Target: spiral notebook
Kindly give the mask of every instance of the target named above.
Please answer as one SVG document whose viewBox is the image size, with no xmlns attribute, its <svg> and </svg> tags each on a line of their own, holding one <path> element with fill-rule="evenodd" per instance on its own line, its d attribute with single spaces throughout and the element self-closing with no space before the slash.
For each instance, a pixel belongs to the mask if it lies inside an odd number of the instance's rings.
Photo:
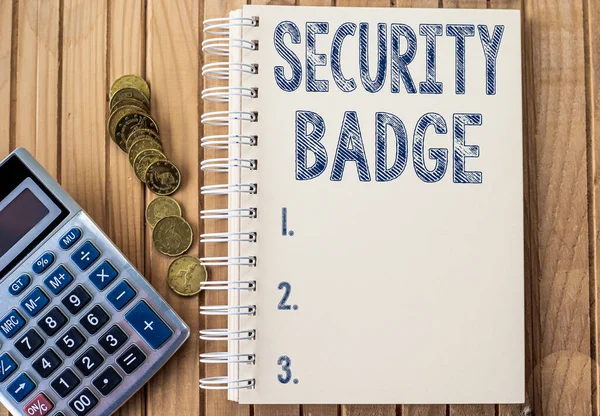
<svg viewBox="0 0 600 416">
<path fill-rule="evenodd" d="M 228 280 L 207 282 L 205 290 L 229 290 L 229 305 L 203 305 L 201 314 L 228 316 L 229 328 L 201 330 L 202 339 L 227 344 L 227 351 L 201 354 L 202 362 L 221 365 L 222 376 L 202 379 L 201 388 L 228 390 L 229 399 L 243 403 L 518 403 L 524 402 L 524 301 L 523 190 L 520 13 L 512 10 L 451 10 L 246 6 L 227 17 L 205 21 L 204 53 L 218 56 L 203 67 L 203 75 L 212 82 L 202 93 L 204 99 L 228 104 L 201 117 L 206 126 L 221 126 L 221 132 L 202 138 L 203 147 L 222 149 L 222 157 L 202 161 L 202 170 L 222 172 L 223 183 L 208 184 L 201 189 L 206 198 L 227 194 L 229 205 L 201 212 L 206 221 L 227 221 L 229 232 L 202 235 L 203 243 L 228 245 L 228 257 L 203 258 L 205 265 L 228 268 Z"/>
</svg>

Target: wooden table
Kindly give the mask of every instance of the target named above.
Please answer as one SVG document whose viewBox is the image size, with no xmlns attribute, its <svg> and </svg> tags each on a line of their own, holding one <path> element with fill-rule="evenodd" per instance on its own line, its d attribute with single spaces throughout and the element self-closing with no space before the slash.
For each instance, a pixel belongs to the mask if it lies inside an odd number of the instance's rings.
<svg viewBox="0 0 600 416">
<path fill-rule="evenodd" d="M 125 73 L 141 74 L 152 87 L 152 112 L 159 124 L 168 154 L 181 167 L 185 183 L 176 196 L 197 233 L 216 231 L 215 225 L 200 222 L 199 207 L 212 208 L 224 201 L 199 196 L 199 186 L 215 182 L 220 178 L 199 172 L 199 161 L 216 153 L 199 148 L 199 139 L 204 133 L 198 116 L 210 108 L 200 100 L 202 55 L 200 51 L 202 19 L 225 16 L 228 10 L 242 6 L 243 0 L 66 0 L 0 0 L 0 159 L 20 145 L 29 149 L 98 223 L 194 330 L 192 338 L 158 375 L 118 413 L 129 416 L 214 415 L 265 416 L 400 416 L 518 416 L 522 405 L 433 406 L 341 406 L 240 406 L 227 402 L 225 394 L 200 392 L 198 377 L 221 374 L 224 370 L 198 364 L 198 352 L 219 348 L 199 341 L 197 332 L 201 327 L 219 325 L 213 318 L 206 322 L 198 313 L 199 304 L 225 302 L 224 294 L 207 294 L 187 300 L 168 291 L 165 276 L 169 261 L 152 249 L 149 229 L 144 223 L 144 207 L 152 197 L 134 176 L 123 153 L 106 137 L 107 93 L 112 80 Z M 593 0 L 393 0 L 337 0 L 337 6 L 521 8 L 523 15 L 525 134 L 525 182 L 526 252 L 527 404 L 537 415 L 575 416 L 598 415 L 598 287 L 599 257 L 598 235 L 600 131 L 595 130 L 600 118 L 600 53 L 596 53 L 600 40 L 600 1 Z M 225 255 L 226 250 L 194 244 L 191 254 Z M 336 0 L 296 0 L 298 5 L 333 5 Z M 224 279 L 223 271 L 212 270 L 212 279 Z M 294 0 L 282 0 L 283 4 L 294 4 Z"/>
</svg>

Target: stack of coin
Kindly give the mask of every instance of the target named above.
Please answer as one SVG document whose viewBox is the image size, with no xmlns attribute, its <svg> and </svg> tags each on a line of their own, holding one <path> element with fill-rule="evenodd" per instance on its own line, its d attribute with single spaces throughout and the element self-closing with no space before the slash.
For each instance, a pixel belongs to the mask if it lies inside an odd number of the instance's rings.
<svg viewBox="0 0 600 416">
<path fill-rule="evenodd" d="M 146 210 L 146 221 L 153 230 L 152 239 L 155 248 L 164 255 L 175 257 L 183 254 L 191 247 L 193 239 L 193 231 L 191 225 L 183 218 L 181 206 L 173 198 L 166 196 L 161 196 L 151 201 Z M 201 283 L 207 280 L 207 270 L 196 256 L 184 256 L 175 260 L 169 268 L 168 277 L 168 283 L 172 290 L 181 296 L 193 296 L 201 291 Z"/>
<path fill-rule="evenodd" d="M 181 175 L 179 169 L 169 160 L 165 154 L 157 123 L 149 114 L 150 106 L 150 90 L 148 84 L 141 78 L 135 75 L 124 75 L 116 80 L 111 87 L 109 95 L 110 101 L 110 115 L 108 121 L 108 131 L 111 138 L 120 148 L 128 154 L 130 163 L 137 177 L 144 182 L 149 190 L 158 195 L 170 195 L 178 189 L 181 183 Z"/>
</svg>

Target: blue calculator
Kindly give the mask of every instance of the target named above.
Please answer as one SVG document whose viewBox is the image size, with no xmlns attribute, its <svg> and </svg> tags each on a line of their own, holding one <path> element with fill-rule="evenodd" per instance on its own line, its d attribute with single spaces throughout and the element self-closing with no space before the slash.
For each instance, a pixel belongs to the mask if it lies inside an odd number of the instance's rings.
<svg viewBox="0 0 600 416">
<path fill-rule="evenodd" d="M 42 416 L 96 416 L 112 414 L 156 373 L 187 339 L 190 332 L 186 325 L 82 209 L 25 149 L 18 149 L 0 163 L 0 400 L 13 415 Z"/>
</svg>

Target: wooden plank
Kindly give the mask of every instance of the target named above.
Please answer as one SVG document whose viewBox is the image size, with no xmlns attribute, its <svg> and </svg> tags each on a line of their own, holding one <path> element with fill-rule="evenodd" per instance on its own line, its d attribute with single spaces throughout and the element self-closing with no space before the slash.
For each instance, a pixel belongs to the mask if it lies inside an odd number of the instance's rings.
<svg viewBox="0 0 600 416">
<path fill-rule="evenodd" d="M 15 147 L 26 147 L 46 169 L 56 178 L 58 173 L 58 132 L 59 68 L 59 3 L 36 0 L 25 0 L 18 3 L 18 28 L 16 66 L 17 70 L 15 92 L 16 101 L 15 106 Z"/>
<path fill-rule="evenodd" d="M 199 0 L 189 0 L 173 2 L 169 0 L 148 1 L 146 26 L 148 31 L 147 44 L 146 76 L 152 89 L 152 113 L 159 126 L 167 155 L 180 169 L 183 181 L 180 189 L 174 196 L 182 206 L 185 217 L 192 226 L 195 238 L 189 254 L 199 255 L 198 236 L 200 232 L 199 223 L 199 176 L 198 172 L 199 136 L 198 91 L 199 51 Z M 197 332 L 199 327 L 198 297 L 183 298 L 177 295 L 168 288 L 166 275 L 172 259 L 161 255 L 152 246 L 151 238 L 146 238 L 146 276 L 157 290 L 185 321 L 191 329 L 191 338 L 182 348 L 150 382 L 147 388 L 148 400 L 146 414 L 154 416 L 173 415 L 185 416 L 200 415 L 199 368 Z M 147 192 L 146 201 L 154 196 Z"/>
<path fill-rule="evenodd" d="M 61 184 L 67 191 L 87 212 L 101 228 L 106 229 L 106 174 L 105 153 L 106 146 L 105 115 L 106 57 L 107 4 L 105 0 L 90 2 L 74 0 L 64 0 L 63 32 L 62 101 L 61 128 Z"/>
<path fill-rule="evenodd" d="M 218 415 L 247 416 L 251 414 L 252 409 L 251 405 L 241 405 L 227 400 L 227 393 L 223 391 L 202 391 L 205 411 L 205 416 Z M 202 19 L 207 19 L 228 17 L 230 11 L 241 8 L 247 1 L 241 0 L 218 0 L 203 3 L 203 14 Z M 228 293 L 224 291 L 205 291 L 203 295 L 203 305 L 223 305 L 228 304 Z M 227 196 L 206 196 L 203 200 L 202 209 L 209 209 L 226 208 L 228 204 Z M 201 373 L 203 377 L 210 377 L 227 375 L 227 365 L 206 364 L 201 366 Z M 210 257 L 217 256 L 228 256 L 227 244 L 207 244 L 202 247 L 203 255 Z M 202 185 L 210 185 L 227 183 L 227 173 L 204 172 L 202 176 Z M 203 229 L 205 233 L 226 232 L 228 225 L 226 220 L 208 220 L 203 223 Z M 227 317 L 212 316 L 206 316 L 202 322 L 203 328 L 228 328 L 228 322 Z M 201 341 L 201 352 L 210 352 L 227 351 L 227 342 Z M 227 267 L 209 267 L 209 275 L 211 280 L 228 280 Z M 227 157 L 227 151 L 215 149 L 202 149 L 201 158 L 205 160 L 212 158 Z M 227 104 L 202 101 L 202 112 L 221 111 L 227 110 Z M 226 81 L 205 78 L 201 78 L 202 88 L 207 88 L 226 85 Z M 206 126 L 202 126 L 202 136 L 217 134 L 223 134 L 224 128 Z M 201 54 L 205 63 L 220 62 L 225 58 Z"/>
<path fill-rule="evenodd" d="M 584 37 L 587 57 L 587 83 L 588 147 L 589 151 L 588 158 L 588 186 L 590 186 L 589 212 L 593 219 L 589 233 L 590 237 L 592 260 L 592 265 L 591 269 L 593 280 L 590 294 L 592 302 L 590 313 L 593 331 L 592 336 L 594 348 L 591 355 L 595 362 L 592 368 L 593 385 L 592 392 L 592 414 L 596 416 L 600 413 L 600 403 L 598 391 L 600 384 L 598 363 L 600 359 L 600 352 L 597 345 L 600 336 L 598 321 L 599 313 L 597 300 L 600 295 L 598 283 L 600 247 L 598 243 L 598 238 L 600 227 L 598 222 L 600 202 L 600 175 L 597 164 L 600 159 L 599 123 L 600 119 L 600 92 L 598 88 L 600 81 L 600 56 L 597 51 L 600 44 L 600 35 L 597 29 L 599 22 L 600 4 L 595 1 L 587 1 L 587 8 L 584 1 L 584 21 L 588 25 L 584 28 L 586 36 Z"/>
<path fill-rule="evenodd" d="M 12 39 L 13 0 L 0 0 L 0 159 L 3 159 L 10 151 L 11 93 L 11 61 Z M 7 414 L 0 404 L 0 416 Z"/>
<path fill-rule="evenodd" d="M 144 275 L 145 233 L 144 219 L 145 199 L 145 187 L 137 178 L 130 167 L 127 156 L 117 145 L 107 138 L 108 147 L 107 205 L 108 235 L 138 270 Z M 109 41 L 107 55 L 109 72 L 107 89 L 121 75 L 133 73 L 145 77 L 145 6 L 143 0 L 110 0 L 108 20 L 109 24 Z M 123 416 L 145 415 L 146 388 L 143 388 L 116 413 Z M 108 90 L 103 96 L 108 97 Z"/>
<path fill-rule="evenodd" d="M 339 405 L 302 405 L 301 408 L 301 416 L 338 416 L 341 410 Z"/>
<path fill-rule="evenodd" d="M 479 404 L 477 405 L 453 405 L 449 406 L 450 410 L 450 416 L 495 416 L 495 405 L 483 405 Z"/>
<path fill-rule="evenodd" d="M 526 95 L 533 98 L 528 105 L 530 110 L 535 153 L 528 156 L 536 162 L 530 175 L 535 178 L 533 198 L 529 203 L 536 211 L 535 238 L 540 242 L 534 257 L 539 263 L 538 275 L 534 276 L 532 289 L 533 309 L 534 410 L 537 416 L 592 415 L 592 366 L 590 362 L 590 266 L 588 237 L 586 107 L 586 88 L 583 19 L 583 2 L 562 2 L 525 0 L 526 41 L 532 50 L 526 62 L 526 73 L 534 79 L 527 83 Z"/>
<path fill-rule="evenodd" d="M 299 415 L 299 405 L 256 405 L 254 413 L 255 416 L 295 416 Z"/>
<path fill-rule="evenodd" d="M 406 405 L 402 406 L 402 416 L 446 416 L 446 413 L 448 406 L 443 404 L 437 405 Z"/>
<path fill-rule="evenodd" d="M 11 149 L 10 137 L 11 109 L 11 65 L 13 30 L 13 0 L 0 0 L 0 160 L 7 156 Z M 8 412 L 0 403 L 0 416 L 9 416 Z"/>
</svg>

